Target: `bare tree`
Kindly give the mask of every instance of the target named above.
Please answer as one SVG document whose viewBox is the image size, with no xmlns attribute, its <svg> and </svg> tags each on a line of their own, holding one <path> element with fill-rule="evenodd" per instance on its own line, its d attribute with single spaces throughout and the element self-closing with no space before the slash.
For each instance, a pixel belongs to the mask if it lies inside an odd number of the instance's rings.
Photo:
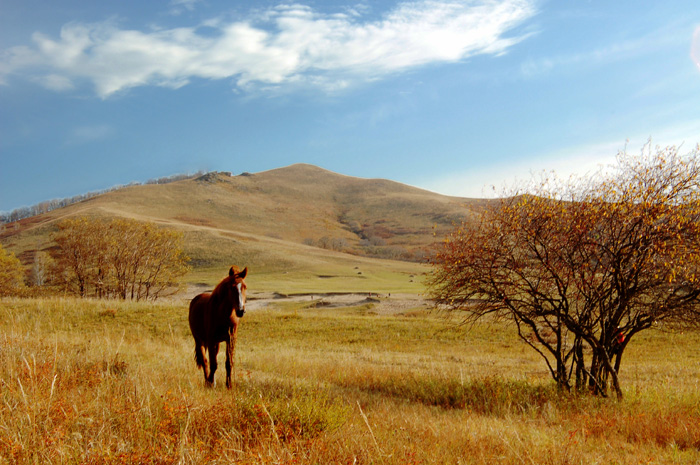
<svg viewBox="0 0 700 465">
<path fill-rule="evenodd" d="M 46 252 L 42 251 L 36 251 L 34 255 L 34 262 L 32 266 L 32 278 L 34 286 L 43 286 L 47 284 L 49 269 L 50 267 L 49 262 L 50 258 Z"/>
<path fill-rule="evenodd" d="M 96 220 L 82 217 L 63 221 L 59 226 L 59 230 L 53 237 L 60 249 L 56 259 L 56 273 L 66 288 L 81 296 L 110 297 L 137 300 L 154 300 L 178 288 L 177 279 L 188 271 L 187 259 L 183 250 L 183 237 L 181 233 L 157 227 L 153 224 L 123 219 L 115 219 L 110 221 Z"/>
<path fill-rule="evenodd" d="M 662 320 L 685 322 L 696 321 L 700 304 L 700 147 L 682 157 L 675 147 L 653 150 L 648 146 L 636 157 L 621 152 L 616 171 L 562 183 L 547 177 L 527 195 L 511 196 L 502 200 L 499 207 L 486 211 L 479 223 L 462 225 L 447 238 L 434 261 L 434 272 L 430 284 L 431 294 L 438 304 L 452 311 L 464 311 L 465 319 L 471 321 L 489 314 L 515 323 L 521 338 L 541 354 L 555 382 L 564 389 L 588 387 L 594 394 L 605 395 L 611 387 L 619 398 L 622 394 L 618 376 L 624 351 L 635 335 Z"/>
<path fill-rule="evenodd" d="M 107 239 L 102 230 L 102 223 L 86 217 L 65 219 L 58 225 L 59 231 L 52 236 L 60 250 L 56 263 L 57 267 L 54 272 L 57 281 L 65 286 L 66 290 L 82 297 L 87 296 L 91 287 L 96 289 L 100 287 L 102 270 L 100 266 L 102 262 Z"/>
</svg>

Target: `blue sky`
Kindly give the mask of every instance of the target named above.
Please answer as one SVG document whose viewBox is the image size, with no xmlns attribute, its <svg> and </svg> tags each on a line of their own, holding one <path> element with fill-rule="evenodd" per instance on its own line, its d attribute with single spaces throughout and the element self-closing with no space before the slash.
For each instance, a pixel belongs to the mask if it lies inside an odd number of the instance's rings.
<svg viewBox="0 0 700 465">
<path fill-rule="evenodd" d="M 545 169 L 563 175 L 586 172 L 613 161 L 619 149 L 638 152 L 649 137 L 655 145 L 682 144 L 688 151 L 700 142 L 700 2 L 476 0 L 376 1 L 309 0 L 305 2 L 208 0 L 98 1 L 1 0 L 0 5 L 0 211 L 152 178 L 201 170 L 257 172 L 302 162 L 361 178 L 386 178 L 451 195 L 483 197 L 492 195 L 489 186 L 503 187 Z"/>
</svg>

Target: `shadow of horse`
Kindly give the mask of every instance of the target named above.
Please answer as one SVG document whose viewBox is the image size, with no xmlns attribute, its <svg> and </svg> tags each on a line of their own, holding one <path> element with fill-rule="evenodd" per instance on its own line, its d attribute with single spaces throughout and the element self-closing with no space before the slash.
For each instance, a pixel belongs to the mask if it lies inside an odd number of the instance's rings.
<svg viewBox="0 0 700 465">
<path fill-rule="evenodd" d="M 203 369 L 206 387 L 213 387 L 215 383 L 214 377 L 217 367 L 217 358 L 220 342 L 226 342 L 226 385 L 229 390 L 232 386 L 231 375 L 233 367 L 238 325 L 245 312 L 246 294 L 246 285 L 244 281 L 248 271 L 247 267 L 240 271 L 237 266 L 232 266 L 227 277 L 222 280 L 212 292 L 202 293 L 193 298 L 189 307 L 189 324 L 195 343 L 195 358 L 197 366 Z M 205 353 L 208 352 L 208 361 Z"/>
</svg>

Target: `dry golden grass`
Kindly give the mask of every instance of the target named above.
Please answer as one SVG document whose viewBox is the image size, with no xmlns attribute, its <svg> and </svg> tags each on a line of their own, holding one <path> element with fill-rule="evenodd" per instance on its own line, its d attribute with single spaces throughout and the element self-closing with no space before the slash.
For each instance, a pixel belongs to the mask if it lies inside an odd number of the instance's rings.
<svg viewBox="0 0 700 465">
<path fill-rule="evenodd" d="M 246 313 L 239 333 L 235 390 L 227 391 L 218 372 L 219 385 L 207 391 L 194 364 L 193 349 L 186 321 L 186 304 L 140 304 L 66 299 L 0 300 L 0 463 L 237 463 L 520 464 L 698 463 L 700 456 L 700 334 L 650 333 L 630 348 L 621 373 L 626 398 L 621 402 L 557 393 L 536 356 L 513 337 L 512 329 L 496 324 L 477 325 L 466 335 L 447 321 L 416 311 L 385 317 L 373 313 L 371 304 L 343 309 L 313 308 L 313 303 L 284 304 Z"/>
</svg>

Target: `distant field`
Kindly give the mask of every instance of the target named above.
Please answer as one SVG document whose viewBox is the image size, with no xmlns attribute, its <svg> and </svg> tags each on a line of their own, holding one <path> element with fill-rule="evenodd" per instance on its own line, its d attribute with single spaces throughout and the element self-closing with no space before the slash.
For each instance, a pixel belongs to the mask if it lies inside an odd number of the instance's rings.
<svg viewBox="0 0 700 465">
<path fill-rule="evenodd" d="M 250 271 L 247 281 L 254 292 L 280 292 L 285 294 L 307 292 L 329 292 L 339 290 L 350 292 L 405 292 L 417 294 L 424 292 L 423 278 L 429 270 L 428 264 L 363 257 L 268 238 L 256 240 L 240 239 L 217 249 L 211 236 L 197 234 L 190 242 L 200 248 L 187 252 L 207 262 L 198 264 L 184 279 L 185 283 L 214 285 L 225 277 L 231 265 L 248 266 Z"/>
<path fill-rule="evenodd" d="M 315 301 L 269 303 L 243 317 L 236 357 L 236 389 L 229 393 L 223 386 L 223 373 L 217 373 L 218 385 L 212 391 L 203 388 L 202 375 L 194 366 L 192 343 L 186 321 L 186 303 L 146 304 L 58 299 L 7 299 L 0 302 L 0 463 L 238 463 L 455 464 L 579 464 L 698 463 L 700 459 L 700 334 L 655 331 L 641 337 L 626 351 L 621 376 L 625 397 L 622 402 L 564 395 L 555 391 L 537 355 L 515 339 L 511 329 L 500 324 L 479 324 L 466 333 L 450 322 L 419 308 L 381 316 L 372 302 L 345 308 L 316 308 Z M 258 284 L 274 286 L 262 275 Z"/>
<path fill-rule="evenodd" d="M 287 271 L 274 270 L 257 273 L 253 264 L 250 269 L 250 274 L 247 280 L 251 289 L 263 292 L 278 292 L 286 294 L 303 293 L 319 293 L 332 292 L 340 289 L 345 292 L 400 293 L 398 292 L 418 294 L 425 292 L 423 281 L 428 269 L 426 265 L 404 262 L 396 262 L 367 259 L 348 260 L 348 259 L 333 261 L 320 261 L 308 269 L 294 269 Z M 214 285 L 225 276 L 226 268 L 223 276 L 219 270 L 208 275 Z"/>
</svg>

